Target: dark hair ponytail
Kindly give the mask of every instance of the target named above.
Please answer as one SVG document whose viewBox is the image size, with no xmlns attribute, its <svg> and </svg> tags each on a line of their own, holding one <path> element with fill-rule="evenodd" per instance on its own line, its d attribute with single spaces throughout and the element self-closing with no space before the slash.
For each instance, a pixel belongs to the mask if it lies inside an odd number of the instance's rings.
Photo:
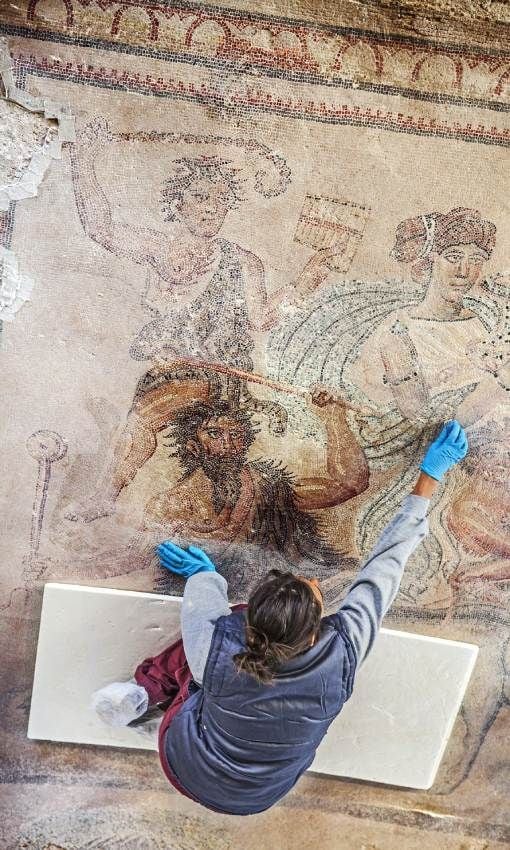
<svg viewBox="0 0 510 850">
<path fill-rule="evenodd" d="M 234 664 L 238 671 L 247 673 L 261 683 L 267 684 L 271 683 L 279 667 L 287 661 L 305 651 L 309 648 L 319 631 L 322 612 L 321 606 L 310 586 L 289 572 L 271 570 L 258 585 L 250 597 L 248 605 L 246 628 L 246 650 L 234 656 Z"/>
</svg>

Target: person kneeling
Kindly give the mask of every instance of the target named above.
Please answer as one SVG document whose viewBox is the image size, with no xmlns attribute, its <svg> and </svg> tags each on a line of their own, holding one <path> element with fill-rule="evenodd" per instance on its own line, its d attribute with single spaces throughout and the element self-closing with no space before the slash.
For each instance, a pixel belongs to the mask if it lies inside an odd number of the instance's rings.
<svg viewBox="0 0 510 850">
<path fill-rule="evenodd" d="M 159 705 L 165 711 L 159 730 L 159 750 L 162 767 L 171 784 L 186 796 L 216 812 L 244 815 L 265 811 L 285 795 L 312 764 L 317 748 L 351 694 L 357 670 L 369 653 L 386 612 L 396 596 L 407 559 L 428 532 L 427 508 L 438 479 L 468 452 L 466 436 L 458 422 L 448 422 L 427 451 L 416 486 L 387 527 L 348 590 L 338 612 L 325 617 L 319 581 L 272 569 L 255 588 L 246 606 L 229 607 L 226 582 L 204 551 L 194 546 L 183 549 L 168 540 L 157 548 L 162 566 L 187 578 L 181 613 L 182 639 L 159 655 L 140 664 L 131 683 L 114 683 L 95 695 L 97 711 L 108 723 L 127 724 Z"/>
</svg>

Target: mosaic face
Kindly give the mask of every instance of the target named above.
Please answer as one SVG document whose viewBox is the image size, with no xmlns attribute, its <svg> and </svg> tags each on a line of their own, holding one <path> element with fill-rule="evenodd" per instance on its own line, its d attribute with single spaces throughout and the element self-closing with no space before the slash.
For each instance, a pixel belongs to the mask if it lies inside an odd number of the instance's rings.
<svg viewBox="0 0 510 850">
<path fill-rule="evenodd" d="M 196 442 L 189 443 L 189 451 L 211 457 L 230 459 L 244 453 L 247 439 L 246 429 L 233 418 L 226 416 L 220 416 L 211 419 L 201 425 L 196 432 Z"/>
<path fill-rule="evenodd" d="M 459 302 L 481 278 L 484 265 L 488 258 L 486 253 L 475 244 L 474 242 L 468 245 L 454 245 L 435 255 L 433 261 L 433 276 L 441 290 L 441 295 L 445 300 Z"/>
</svg>

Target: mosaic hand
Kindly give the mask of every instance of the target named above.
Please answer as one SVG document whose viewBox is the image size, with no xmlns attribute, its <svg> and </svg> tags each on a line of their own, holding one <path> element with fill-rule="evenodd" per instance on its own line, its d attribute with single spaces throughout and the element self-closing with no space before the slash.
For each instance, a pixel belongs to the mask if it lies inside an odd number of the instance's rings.
<svg viewBox="0 0 510 850">
<path fill-rule="evenodd" d="M 331 261 L 339 252 L 338 247 L 332 248 L 319 249 L 306 264 L 295 282 L 295 289 L 302 295 L 307 295 L 318 289 L 331 273 Z"/>
</svg>

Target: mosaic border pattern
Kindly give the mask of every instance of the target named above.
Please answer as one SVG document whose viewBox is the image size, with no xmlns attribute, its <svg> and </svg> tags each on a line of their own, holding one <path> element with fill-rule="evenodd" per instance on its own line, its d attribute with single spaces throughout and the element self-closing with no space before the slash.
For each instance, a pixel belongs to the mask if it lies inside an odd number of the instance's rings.
<svg viewBox="0 0 510 850">
<path fill-rule="evenodd" d="M 96 68 L 89 63 L 85 65 L 18 53 L 14 57 L 18 72 L 96 87 L 195 102 L 220 109 L 235 115 L 248 115 L 254 112 L 262 112 L 279 115 L 284 117 L 330 124 L 360 126 L 416 135 L 458 140 L 506 147 L 510 147 L 510 129 L 492 126 L 488 128 L 480 124 L 449 122 L 389 110 L 343 104 L 338 108 L 323 102 L 296 97 L 280 98 L 253 85 L 238 94 L 230 92 L 228 98 L 213 83 L 196 85 L 193 81 L 185 83 L 181 80 L 127 72 L 103 67 Z"/>
<path fill-rule="evenodd" d="M 65 32 L 61 33 L 39 28 L 36 14 L 41 0 L 24 0 L 17 12 L 4 12 L 4 33 L 148 56 L 153 58 L 206 65 L 252 76 L 267 76 L 342 88 L 352 88 L 499 111 L 510 111 L 510 54 L 504 51 L 477 48 L 463 44 L 442 43 L 431 40 L 315 23 L 178 0 L 61 0 Z M 438 91 L 434 79 L 440 79 L 448 93 Z"/>
</svg>

